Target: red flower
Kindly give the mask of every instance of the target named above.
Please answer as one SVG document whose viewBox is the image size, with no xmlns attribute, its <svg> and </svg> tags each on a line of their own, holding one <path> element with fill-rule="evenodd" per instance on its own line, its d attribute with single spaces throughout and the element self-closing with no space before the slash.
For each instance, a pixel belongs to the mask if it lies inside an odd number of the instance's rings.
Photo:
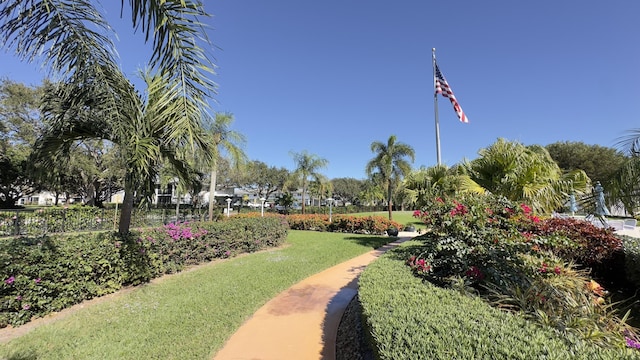
<svg viewBox="0 0 640 360">
<path fill-rule="evenodd" d="M 528 214 L 532 212 L 532 209 L 524 203 L 520 205 L 521 209 L 523 210 L 524 214 Z"/>
<path fill-rule="evenodd" d="M 484 278 L 484 274 L 482 273 L 480 269 L 475 266 L 473 266 L 468 270 L 466 271 L 465 275 L 477 281 L 479 281 L 483 279 Z"/>
</svg>

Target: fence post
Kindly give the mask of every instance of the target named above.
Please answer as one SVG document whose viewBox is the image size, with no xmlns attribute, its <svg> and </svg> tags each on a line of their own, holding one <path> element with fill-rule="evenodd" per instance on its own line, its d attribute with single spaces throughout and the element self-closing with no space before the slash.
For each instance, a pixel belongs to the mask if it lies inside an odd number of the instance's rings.
<svg viewBox="0 0 640 360">
<path fill-rule="evenodd" d="M 17 211 L 16 209 L 14 222 L 15 228 L 15 234 L 13 235 L 20 235 L 20 222 L 18 209 Z"/>
</svg>

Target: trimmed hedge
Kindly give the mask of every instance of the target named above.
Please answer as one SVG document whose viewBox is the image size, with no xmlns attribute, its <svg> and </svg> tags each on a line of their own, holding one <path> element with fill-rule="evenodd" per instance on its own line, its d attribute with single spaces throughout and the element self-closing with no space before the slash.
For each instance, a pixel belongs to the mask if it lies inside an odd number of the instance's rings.
<svg viewBox="0 0 640 360">
<path fill-rule="evenodd" d="M 344 215 L 334 215 L 329 223 L 329 215 L 307 214 L 304 215 L 288 215 L 287 220 L 291 228 L 297 230 L 330 231 L 335 232 L 382 235 L 390 228 L 403 229 L 402 224 L 392 221 L 380 216 L 373 216 L 363 217 Z"/>
<path fill-rule="evenodd" d="M 0 240 L 0 316 L 0 327 L 24 324 L 34 317 L 42 316 L 65 308 L 88 299 L 114 292 L 125 285 L 142 283 L 167 273 L 177 272 L 187 266 L 279 245 L 286 239 L 288 229 L 287 224 L 282 218 L 268 218 L 236 219 L 215 223 L 170 224 L 163 227 L 132 232 L 123 239 L 117 233 L 103 232 L 64 234 L 33 238 L 24 237 Z"/>
<path fill-rule="evenodd" d="M 365 269 L 359 280 L 359 294 L 365 320 L 370 332 L 377 358 L 382 359 L 554 359 L 640 359 L 639 351 L 631 349 L 603 348 L 584 341 L 562 335 L 550 328 L 539 326 L 513 314 L 493 308 L 479 298 L 468 296 L 456 291 L 437 287 L 414 276 L 410 268 L 405 265 L 401 247 L 396 251 L 391 251 Z"/>
</svg>

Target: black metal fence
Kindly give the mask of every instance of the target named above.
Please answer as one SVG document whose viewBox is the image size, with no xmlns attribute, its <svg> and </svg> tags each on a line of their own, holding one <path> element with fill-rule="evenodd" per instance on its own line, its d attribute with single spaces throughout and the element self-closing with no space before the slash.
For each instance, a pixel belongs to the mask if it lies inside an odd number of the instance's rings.
<svg viewBox="0 0 640 360">
<path fill-rule="evenodd" d="M 28 236 L 38 236 L 50 233 L 57 233 L 83 231 L 116 230 L 118 226 L 120 213 L 118 209 L 105 209 L 86 207 L 76 208 L 46 208 L 36 209 L 0 210 L 0 237 L 23 235 Z M 174 209 L 152 209 L 148 210 L 133 210 L 131 228 L 156 226 L 170 223 L 200 221 L 206 219 L 206 211 L 199 209 L 181 209 L 178 215 Z"/>
</svg>

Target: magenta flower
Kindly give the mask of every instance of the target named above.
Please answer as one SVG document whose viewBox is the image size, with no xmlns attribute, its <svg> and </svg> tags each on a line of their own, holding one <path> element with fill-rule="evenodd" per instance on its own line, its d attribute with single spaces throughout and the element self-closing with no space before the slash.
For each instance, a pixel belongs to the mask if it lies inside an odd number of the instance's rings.
<svg viewBox="0 0 640 360">
<path fill-rule="evenodd" d="M 625 337 L 627 347 L 638 349 L 640 349 L 640 342 L 628 337 Z"/>
<path fill-rule="evenodd" d="M 5 280 L 5 282 L 8 286 L 9 285 L 13 284 L 15 282 L 15 278 L 16 277 L 12 276 Z"/>
<path fill-rule="evenodd" d="M 23 310 L 28 310 L 30 309 L 30 305 L 29 304 L 25 304 L 24 306 L 23 304 Z"/>
<path fill-rule="evenodd" d="M 16 300 L 20 301 L 21 299 L 22 301 L 22 296 L 20 295 L 19 294 L 16 298 Z"/>
<path fill-rule="evenodd" d="M 39 284 L 41 282 L 41 278 L 37 278 L 33 281 L 37 284 Z"/>
</svg>

